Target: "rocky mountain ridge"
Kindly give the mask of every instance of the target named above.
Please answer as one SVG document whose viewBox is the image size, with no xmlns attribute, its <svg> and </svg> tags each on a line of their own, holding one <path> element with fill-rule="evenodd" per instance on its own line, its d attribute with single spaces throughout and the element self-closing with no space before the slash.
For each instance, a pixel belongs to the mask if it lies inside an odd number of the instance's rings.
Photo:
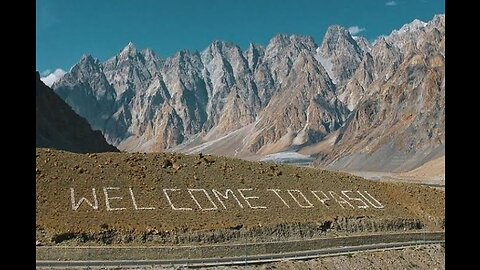
<svg viewBox="0 0 480 270">
<path fill-rule="evenodd" d="M 387 170 L 410 169 L 444 153 L 444 41 L 445 15 L 437 15 L 428 23 L 415 21 L 370 44 L 365 38 L 351 36 L 342 26 L 330 26 L 322 43 L 318 46 L 311 37 L 279 35 L 272 38 L 266 47 L 252 44 L 244 51 L 231 42 L 215 41 L 201 52 L 182 51 L 163 60 L 149 49 L 138 51 L 131 42 L 117 55 L 102 63 L 90 56 L 85 56 L 62 78 L 51 87 L 80 115 L 86 118 L 93 128 L 101 130 L 108 141 L 122 150 L 143 152 L 160 151 L 202 152 L 253 159 L 269 154 L 287 151 L 305 152 L 318 159 L 317 164 L 344 168 Z M 401 156 L 398 162 L 371 167 L 379 159 L 386 160 Z M 334 142 L 328 147 L 315 147 L 329 139 Z M 363 162 L 351 161 L 357 159 L 367 160 Z"/>
</svg>

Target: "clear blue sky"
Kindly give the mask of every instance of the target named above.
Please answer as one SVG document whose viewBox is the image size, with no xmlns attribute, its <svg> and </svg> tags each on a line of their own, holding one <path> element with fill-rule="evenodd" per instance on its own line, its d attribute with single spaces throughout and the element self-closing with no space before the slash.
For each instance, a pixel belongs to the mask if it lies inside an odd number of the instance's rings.
<svg viewBox="0 0 480 270">
<path fill-rule="evenodd" d="M 250 42 L 266 45 L 271 37 L 279 33 L 307 35 L 313 36 L 316 42 L 320 44 L 328 25 L 339 24 L 346 27 L 356 26 L 365 30 L 358 34 L 372 40 L 383 34 L 387 34 L 416 18 L 427 21 L 437 14 L 445 12 L 445 0 L 294 0 L 288 1 L 274 0 L 114 0 L 36 0 L 36 68 L 41 72 L 61 68 L 68 71 L 80 58 L 82 54 L 87 53 L 103 61 L 115 55 L 131 40 L 139 49 L 152 48 L 160 57 L 165 58 L 182 49 L 203 50 L 215 39 L 234 42 L 244 50 Z"/>
</svg>

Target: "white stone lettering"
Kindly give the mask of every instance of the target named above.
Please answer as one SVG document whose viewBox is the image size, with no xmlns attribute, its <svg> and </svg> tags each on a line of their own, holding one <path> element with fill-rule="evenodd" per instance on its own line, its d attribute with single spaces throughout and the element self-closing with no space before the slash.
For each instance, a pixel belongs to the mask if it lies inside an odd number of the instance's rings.
<svg viewBox="0 0 480 270">
<path fill-rule="evenodd" d="M 343 204 L 346 204 L 353 208 L 355 208 L 354 206 L 340 196 L 334 192 L 333 191 L 329 191 L 329 193 L 333 199 L 335 199 L 336 202 L 339 203 L 339 204 L 344 210 L 345 206 L 344 208 Z"/>
<path fill-rule="evenodd" d="M 243 206 L 231 189 L 226 189 L 225 194 L 226 195 L 224 195 L 216 190 L 214 189 L 212 189 L 212 193 L 215 195 L 217 199 L 223 207 L 225 209 L 227 209 L 225 205 L 221 199 L 219 198 L 221 197 L 225 199 L 229 199 L 229 193 L 230 193 L 240 207 L 241 208 L 243 208 Z"/>
<path fill-rule="evenodd" d="M 289 208 L 291 207 L 286 203 L 286 201 L 280 196 L 279 192 L 282 190 L 278 189 L 267 189 L 267 191 L 271 191 L 277 195 L 277 196 L 283 203 L 283 204 Z"/>
<path fill-rule="evenodd" d="M 252 206 L 249 201 L 251 199 L 257 199 L 260 197 L 254 196 L 250 196 L 246 197 L 243 193 L 243 191 L 250 191 L 254 189 L 250 188 L 248 189 L 237 189 L 240 194 L 242 197 L 246 202 L 249 207 L 253 209 L 265 209 L 268 207 L 264 206 Z"/>
<path fill-rule="evenodd" d="M 191 197 L 197 205 L 202 211 L 206 211 L 217 210 L 218 208 L 211 198 L 208 193 L 205 189 L 187 189 Z M 214 207 L 207 208 L 203 208 L 193 194 L 193 192 L 203 192 L 207 198 L 211 203 L 213 206 Z"/>
<path fill-rule="evenodd" d="M 77 211 L 77 210 L 84 201 L 91 207 L 95 210 L 98 210 L 98 202 L 96 194 L 95 188 L 92 188 L 92 192 L 93 198 L 94 203 L 92 204 L 89 200 L 84 197 L 81 197 L 79 201 L 76 204 L 75 199 L 75 193 L 74 188 L 70 188 L 71 198 L 72 209 L 75 211 Z"/>
<path fill-rule="evenodd" d="M 362 205 L 358 205 L 357 208 L 364 209 L 369 208 L 369 207 L 363 200 L 359 198 L 353 197 L 348 196 L 347 193 L 351 193 L 353 191 L 347 190 L 345 191 L 341 191 L 341 192 L 347 199 L 352 200 L 358 201 L 361 202 Z"/>
<path fill-rule="evenodd" d="M 134 195 L 132 188 L 130 186 L 129 191 L 132 199 L 133 205 L 135 210 L 153 210 L 156 208 L 154 207 L 138 207 L 135 196 Z"/>
<path fill-rule="evenodd" d="M 305 197 L 305 195 L 299 190 L 287 190 L 287 191 L 294 200 L 299 206 L 299 207 L 304 208 L 311 208 L 315 206 Z M 302 205 L 293 194 L 292 192 L 295 192 L 299 194 L 307 204 L 308 205 Z"/>
<path fill-rule="evenodd" d="M 384 205 L 383 205 L 371 195 L 366 191 L 363 192 L 366 194 L 373 200 L 378 204 L 376 205 L 374 204 L 368 199 L 359 191 L 356 192 L 358 193 L 369 203 L 375 208 L 380 209 L 384 208 Z"/>
<path fill-rule="evenodd" d="M 181 189 L 163 189 L 163 191 L 172 209 L 175 210 L 188 211 L 193 209 L 191 208 L 178 208 L 174 206 L 169 195 L 167 191 L 177 191 Z"/>
<path fill-rule="evenodd" d="M 110 200 L 121 200 L 124 198 L 122 197 L 109 197 L 108 190 L 118 190 L 121 188 L 117 187 L 104 187 L 103 190 L 105 196 L 106 210 L 109 211 L 119 211 L 127 209 L 125 208 L 112 208 L 110 204 Z"/>
<path fill-rule="evenodd" d="M 326 194 L 322 191 L 311 191 L 312 194 L 324 205 L 328 208 L 329 208 L 328 204 L 324 203 L 329 200 L 330 200 Z M 316 194 L 319 192 L 321 192 L 323 196 L 323 198 L 321 198 Z"/>
<path fill-rule="evenodd" d="M 329 208 L 338 203 L 342 209 L 367 209 L 371 211 L 385 209 L 384 205 L 367 191 L 351 190 L 317 190 L 281 189 L 273 187 L 271 188 L 258 190 L 254 188 L 224 189 L 219 190 L 217 189 L 211 189 L 195 188 L 179 188 L 163 189 L 163 194 L 171 208 L 176 211 L 211 211 L 232 208 L 236 208 L 234 201 L 242 209 L 266 209 L 272 204 L 278 207 L 283 207 L 278 200 L 287 208 L 296 208 L 295 204 L 300 208 L 308 209 L 315 208 L 316 200 L 320 201 L 325 207 Z M 135 193 L 132 187 L 102 187 L 105 198 L 106 211 L 120 211 L 130 209 L 127 205 L 129 199 L 117 195 L 121 195 L 128 190 L 129 196 L 133 205 L 133 210 L 153 210 L 157 209 L 164 210 L 164 207 L 157 206 L 150 196 L 141 188 L 136 188 Z M 70 187 L 70 203 L 73 211 L 78 211 L 91 209 L 95 210 L 99 210 L 99 204 L 98 199 L 95 188 L 92 188 L 92 197 L 89 197 L 90 191 L 88 190 L 86 195 L 78 192 L 75 188 Z M 273 199 L 269 192 L 274 194 L 279 199 Z M 288 196 L 290 196 L 295 203 L 293 203 Z M 82 204 L 87 204 L 82 209 Z M 241 196 L 242 200 L 240 198 L 236 192 Z M 260 197 L 264 195 L 268 197 Z M 212 197 L 212 192 L 215 197 Z"/>
</svg>

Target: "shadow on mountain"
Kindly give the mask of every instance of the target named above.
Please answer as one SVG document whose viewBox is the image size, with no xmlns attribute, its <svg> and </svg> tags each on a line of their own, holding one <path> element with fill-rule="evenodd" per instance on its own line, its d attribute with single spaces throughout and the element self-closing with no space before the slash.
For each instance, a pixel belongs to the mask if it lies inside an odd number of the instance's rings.
<svg viewBox="0 0 480 270">
<path fill-rule="evenodd" d="M 60 98 L 56 94 L 40 80 L 40 75 L 36 71 L 36 147 L 44 147 L 80 153 L 103 152 L 120 152 L 117 148 L 107 143 L 101 132 L 92 130 L 88 122 L 83 118 L 78 115 Z"/>
</svg>

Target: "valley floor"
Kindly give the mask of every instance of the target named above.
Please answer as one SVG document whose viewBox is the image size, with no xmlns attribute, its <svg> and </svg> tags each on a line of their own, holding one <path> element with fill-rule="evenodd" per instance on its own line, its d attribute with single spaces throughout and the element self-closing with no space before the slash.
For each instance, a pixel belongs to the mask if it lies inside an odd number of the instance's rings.
<svg viewBox="0 0 480 270">
<path fill-rule="evenodd" d="M 436 187 L 442 190 L 446 189 L 445 188 L 445 156 L 441 157 L 428 162 L 421 166 L 411 171 L 398 173 L 388 172 L 357 171 L 349 171 L 347 172 L 370 180 L 376 180 L 388 182 L 398 182 L 413 183 Z"/>
</svg>

